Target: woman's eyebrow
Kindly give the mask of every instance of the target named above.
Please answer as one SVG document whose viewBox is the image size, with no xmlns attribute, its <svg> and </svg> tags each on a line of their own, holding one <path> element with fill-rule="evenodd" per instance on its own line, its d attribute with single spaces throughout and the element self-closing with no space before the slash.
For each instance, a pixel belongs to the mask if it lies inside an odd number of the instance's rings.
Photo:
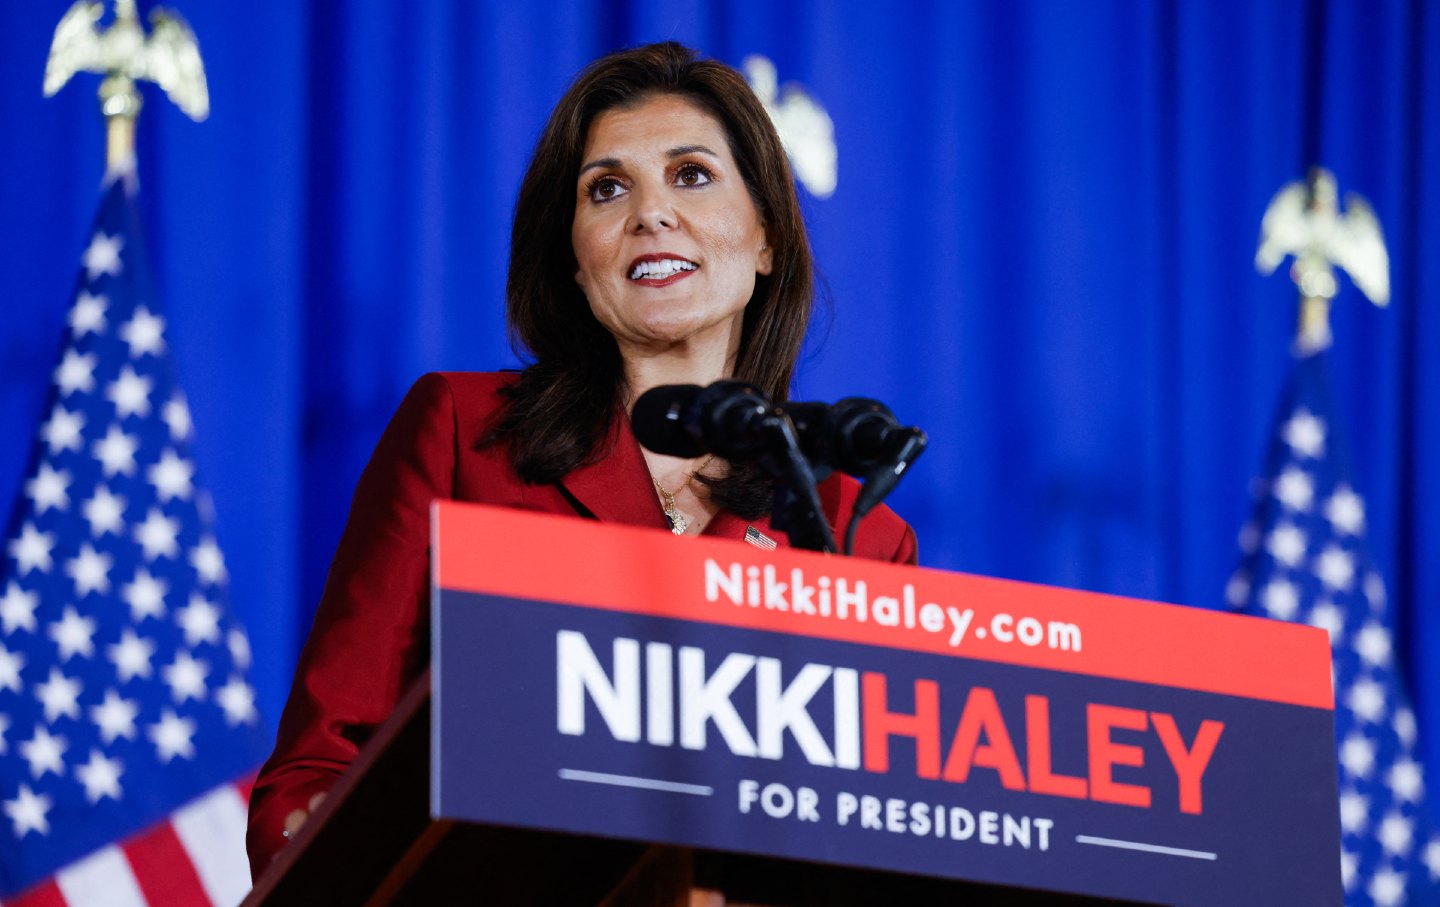
<svg viewBox="0 0 1440 907">
<path fill-rule="evenodd" d="M 706 154 L 712 157 L 719 157 L 716 153 L 708 147 L 703 145 L 694 144 L 690 145 L 678 146 L 669 150 L 668 157 L 673 158 L 696 152 Z"/>
<path fill-rule="evenodd" d="M 602 158 L 590 162 L 584 165 L 578 173 L 582 175 L 590 170 L 600 168 L 616 168 L 620 166 L 620 161 L 616 158 Z"/>
</svg>

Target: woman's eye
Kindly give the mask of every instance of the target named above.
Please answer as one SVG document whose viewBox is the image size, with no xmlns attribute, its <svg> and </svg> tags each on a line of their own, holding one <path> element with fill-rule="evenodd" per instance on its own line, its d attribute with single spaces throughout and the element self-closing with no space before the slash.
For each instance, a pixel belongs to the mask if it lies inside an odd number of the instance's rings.
<svg viewBox="0 0 1440 907">
<path fill-rule="evenodd" d="M 622 195 L 626 191 L 621 183 L 612 177 L 601 177 L 590 184 L 588 194 L 591 200 L 597 202 L 605 202 Z"/>
<path fill-rule="evenodd" d="M 676 180 L 677 185 L 689 187 L 704 185 L 711 182 L 711 175 L 708 170 L 696 164 L 684 165 L 677 173 Z"/>
</svg>

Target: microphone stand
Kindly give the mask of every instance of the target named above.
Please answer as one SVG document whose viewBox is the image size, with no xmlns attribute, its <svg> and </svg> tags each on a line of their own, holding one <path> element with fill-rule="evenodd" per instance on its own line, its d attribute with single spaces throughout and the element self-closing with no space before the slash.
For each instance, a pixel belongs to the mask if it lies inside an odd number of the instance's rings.
<svg viewBox="0 0 1440 907">
<path fill-rule="evenodd" d="M 837 547 L 833 532 L 826 519 L 818 493 L 816 477 L 807 458 L 803 455 L 793 426 L 789 418 L 782 413 L 772 411 L 763 417 L 759 424 L 767 452 L 758 460 L 762 468 L 778 481 L 772 507 L 771 523 L 774 528 L 786 532 L 792 546 L 799 549 L 836 553 Z"/>
</svg>

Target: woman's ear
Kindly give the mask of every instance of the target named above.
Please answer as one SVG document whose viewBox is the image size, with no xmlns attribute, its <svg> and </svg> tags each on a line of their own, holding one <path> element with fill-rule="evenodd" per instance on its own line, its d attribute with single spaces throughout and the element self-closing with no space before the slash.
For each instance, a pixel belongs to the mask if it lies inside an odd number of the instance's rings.
<svg viewBox="0 0 1440 907">
<path fill-rule="evenodd" d="M 773 250 L 771 247 L 767 229 L 760 248 L 757 255 L 756 273 L 763 276 L 769 276 L 773 268 Z"/>
</svg>

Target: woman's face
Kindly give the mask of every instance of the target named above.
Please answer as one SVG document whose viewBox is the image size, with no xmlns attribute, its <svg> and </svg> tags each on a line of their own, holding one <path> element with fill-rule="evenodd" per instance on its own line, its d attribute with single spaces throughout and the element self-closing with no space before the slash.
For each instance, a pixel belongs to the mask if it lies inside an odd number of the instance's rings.
<svg viewBox="0 0 1440 907">
<path fill-rule="evenodd" d="M 764 226 L 731 154 L 724 129 L 716 119 L 683 97 L 659 94 L 636 105 L 599 114 L 590 127 L 577 180 L 572 244 L 578 265 L 576 278 L 598 320 L 617 338 L 622 350 L 664 350 L 678 344 L 722 343 L 731 356 L 738 347 L 743 311 L 753 292 L 757 274 L 770 274 L 772 263 Z"/>
</svg>

